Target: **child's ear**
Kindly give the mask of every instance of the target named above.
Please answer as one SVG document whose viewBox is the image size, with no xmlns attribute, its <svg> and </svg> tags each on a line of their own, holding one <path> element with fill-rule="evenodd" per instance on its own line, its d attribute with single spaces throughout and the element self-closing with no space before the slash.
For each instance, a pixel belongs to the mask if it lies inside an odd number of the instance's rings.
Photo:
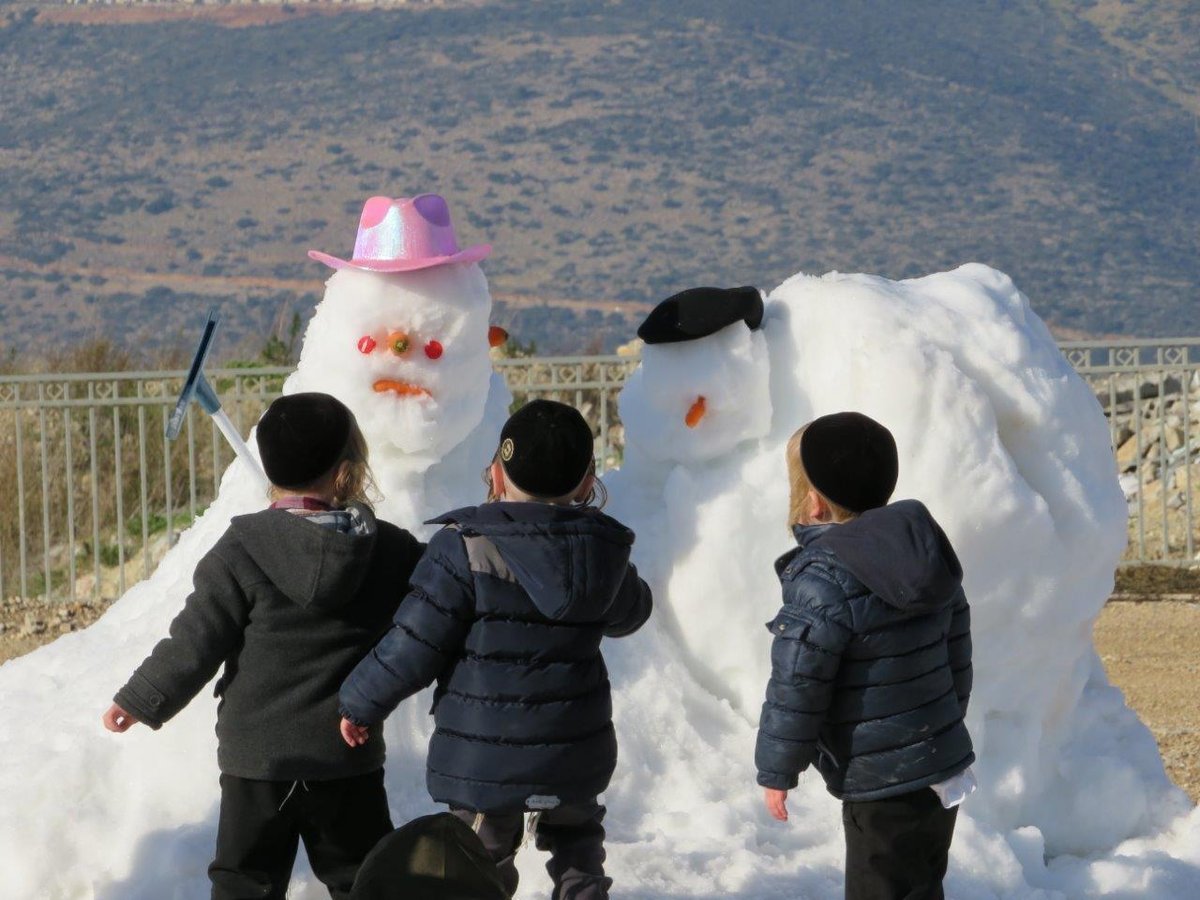
<svg viewBox="0 0 1200 900">
<path fill-rule="evenodd" d="M 806 504 L 808 508 L 808 512 L 811 522 L 818 523 L 828 521 L 832 512 L 822 496 L 815 491 L 815 489 L 810 489 L 806 498 Z"/>
<path fill-rule="evenodd" d="M 490 467 L 491 481 L 491 493 L 493 498 L 498 499 L 502 498 L 506 489 L 505 474 L 502 465 L 498 459 L 493 461 Z"/>
</svg>

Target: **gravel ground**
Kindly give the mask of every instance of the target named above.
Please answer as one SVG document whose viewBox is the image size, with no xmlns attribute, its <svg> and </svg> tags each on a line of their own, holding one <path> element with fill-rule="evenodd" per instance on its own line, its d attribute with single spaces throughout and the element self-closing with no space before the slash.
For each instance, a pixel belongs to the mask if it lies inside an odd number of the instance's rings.
<svg viewBox="0 0 1200 900">
<path fill-rule="evenodd" d="M 12 597 L 0 602 L 0 662 L 22 655 L 68 632 L 85 628 L 97 619 L 107 607 L 108 603 L 103 601 L 54 602 L 49 604 L 39 601 Z"/>
<path fill-rule="evenodd" d="M 1200 602 L 1115 600 L 1108 603 L 1094 627 L 1094 642 L 1111 681 L 1123 691 L 1127 702 L 1154 734 L 1171 780 L 1187 791 L 1194 802 L 1200 802 Z"/>
<path fill-rule="evenodd" d="M 1200 803 L 1200 601 L 1198 597 L 1192 601 L 1115 599 L 1108 603 L 1094 627 L 1094 640 L 1110 680 L 1124 692 L 1127 702 L 1154 733 L 1170 777 Z M 12 598 L 0 604 L 0 662 L 28 652 L 66 632 L 86 627 L 104 612 L 104 603 L 83 602 L 46 604 Z M 1194 589 L 1194 581 L 1182 585 L 1174 574 L 1169 584 L 1156 584 L 1153 573 L 1141 583 L 1117 583 L 1125 596 L 1169 587 L 1168 596 L 1181 596 L 1174 591 Z M 130 670 L 139 660 L 129 660 Z"/>
</svg>

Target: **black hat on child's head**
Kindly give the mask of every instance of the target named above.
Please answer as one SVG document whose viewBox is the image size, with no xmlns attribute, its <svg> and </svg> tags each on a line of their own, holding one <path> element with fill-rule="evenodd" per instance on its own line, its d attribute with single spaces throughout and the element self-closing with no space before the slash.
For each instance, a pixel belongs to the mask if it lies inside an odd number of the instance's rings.
<svg viewBox="0 0 1200 900">
<path fill-rule="evenodd" d="M 764 306 L 760 292 L 752 285 L 734 288 L 698 287 L 677 293 L 659 303 L 638 328 L 637 335 L 647 344 L 673 343 L 697 339 L 708 336 L 740 320 L 751 330 L 759 328 L 763 319 Z"/>
<path fill-rule="evenodd" d="M 590 427 L 579 411 L 568 405 L 551 400 L 537 399 L 529 402 L 511 416 L 502 428 L 499 456 L 506 474 L 515 487 L 534 497 L 555 498 L 564 496 L 580 484 L 587 473 L 594 457 L 593 435 Z"/>
<path fill-rule="evenodd" d="M 271 403 L 256 427 L 256 439 L 265 473 L 270 483 L 283 488 L 300 488 L 311 484 L 331 470 L 340 460 L 350 438 L 354 417 L 350 410 L 336 398 L 324 393 L 310 392 L 282 396 Z"/>
<path fill-rule="evenodd" d="M 887 428 L 867 416 L 857 412 L 841 412 L 816 418 L 805 429 L 801 437 L 799 451 L 802 465 L 811 486 L 832 502 L 852 512 L 858 513 L 885 505 L 893 493 L 898 477 L 898 456 L 895 440 Z"/>
</svg>

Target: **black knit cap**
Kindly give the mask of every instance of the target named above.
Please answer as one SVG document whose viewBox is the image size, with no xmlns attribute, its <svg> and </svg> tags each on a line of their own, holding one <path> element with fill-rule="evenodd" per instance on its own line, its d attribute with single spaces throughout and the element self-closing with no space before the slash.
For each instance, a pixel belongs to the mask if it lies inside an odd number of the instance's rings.
<svg viewBox="0 0 1200 900">
<path fill-rule="evenodd" d="M 340 459 L 350 438 L 353 415 L 345 405 L 330 395 L 317 392 L 309 392 L 283 396 L 272 402 L 257 425 L 256 438 L 265 474 L 272 484 L 286 489 L 308 486 L 331 470 Z"/>
<path fill-rule="evenodd" d="M 765 306 L 757 288 L 749 286 L 735 288 L 696 287 L 677 293 L 659 303 L 638 328 L 637 335 L 647 344 L 673 343 L 697 339 L 710 335 L 740 320 L 753 331 L 761 325 Z"/>
<path fill-rule="evenodd" d="M 805 429 L 801 437 L 799 451 L 802 465 L 812 487 L 832 502 L 852 512 L 857 513 L 885 505 L 893 492 L 898 478 L 898 456 L 895 441 L 889 430 L 871 418 L 856 412 L 841 412 L 814 419 Z"/>
<path fill-rule="evenodd" d="M 534 497 L 547 498 L 562 497 L 580 484 L 594 459 L 593 435 L 590 427 L 580 412 L 571 406 L 551 400 L 538 399 L 529 402 L 511 416 L 502 428 L 499 456 L 506 474 L 513 484 L 522 491 Z"/>
</svg>

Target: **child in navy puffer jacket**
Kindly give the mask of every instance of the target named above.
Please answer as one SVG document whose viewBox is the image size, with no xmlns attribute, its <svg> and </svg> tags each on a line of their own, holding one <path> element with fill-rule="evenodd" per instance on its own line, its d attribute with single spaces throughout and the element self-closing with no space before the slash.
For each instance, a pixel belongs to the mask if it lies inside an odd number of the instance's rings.
<svg viewBox="0 0 1200 900">
<path fill-rule="evenodd" d="M 787 448 L 791 499 L 789 519 L 799 545 L 776 562 L 783 589 L 783 607 L 773 621 L 772 672 L 758 732 L 755 762 L 768 809 L 776 819 L 787 820 L 786 797 L 801 771 L 814 762 L 831 793 L 842 800 L 846 847 L 846 898 L 929 900 L 940 897 L 959 802 L 974 789 L 972 742 L 963 721 L 972 684 L 969 608 L 961 584 L 962 570 L 947 537 L 923 505 L 914 500 L 886 504 L 898 480 L 896 442 L 882 425 L 856 412 L 819 417 L 794 435 Z"/>
<path fill-rule="evenodd" d="M 348 744 L 358 745 L 402 700 L 437 680 L 426 780 L 432 796 L 475 827 L 511 892 L 518 885 L 514 857 L 521 840 L 524 811 L 536 811 L 537 846 L 549 851 L 555 898 L 604 899 L 611 881 L 604 876 L 603 807 L 596 802 L 615 769 L 616 749 L 609 681 L 600 649 L 601 638 L 628 635 L 644 624 L 651 611 L 651 592 L 628 561 L 634 533 L 589 504 L 598 485 L 593 474 L 593 435 L 579 411 L 560 403 L 535 399 L 507 420 L 490 471 L 490 503 L 449 512 L 433 521 L 447 526 L 433 537 L 387 635 L 353 671 L 341 690 L 342 733 Z"/>
</svg>

